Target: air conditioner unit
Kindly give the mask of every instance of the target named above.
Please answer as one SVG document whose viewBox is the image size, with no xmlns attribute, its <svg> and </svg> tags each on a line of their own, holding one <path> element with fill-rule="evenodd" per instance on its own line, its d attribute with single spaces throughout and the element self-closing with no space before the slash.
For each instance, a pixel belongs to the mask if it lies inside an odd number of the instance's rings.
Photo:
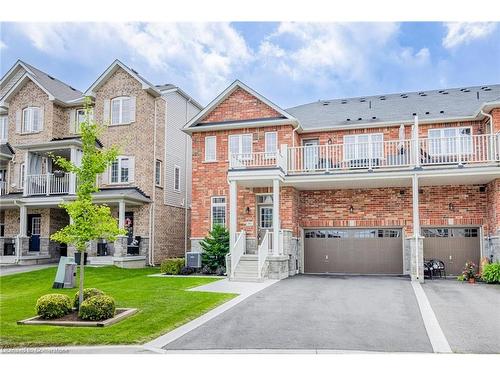
<svg viewBox="0 0 500 375">
<path fill-rule="evenodd" d="M 201 268 L 202 265 L 201 252 L 187 252 L 186 255 L 186 266 L 190 268 Z"/>
</svg>

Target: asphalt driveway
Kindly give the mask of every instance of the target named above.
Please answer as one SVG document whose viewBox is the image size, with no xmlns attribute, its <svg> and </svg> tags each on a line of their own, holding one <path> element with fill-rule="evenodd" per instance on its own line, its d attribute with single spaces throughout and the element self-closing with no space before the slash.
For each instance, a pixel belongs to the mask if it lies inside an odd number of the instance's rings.
<svg viewBox="0 0 500 375">
<path fill-rule="evenodd" d="M 490 285 L 481 283 L 473 284 L 464 283 L 453 280 L 428 280 L 422 285 L 443 332 L 453 352 L 462 353 L 500 353 L 500 285 Z"/>
<path fill-rule="evenodd" d="M 281 281 L 248 298 L 234 307 L 165 346 L 166 350 L 190 349 L 194 350 L 211 349 L 307 349 L 376 351 L 399 352 L 432 352 L 432 348 L 425 329 L 411 284 L 408 279 L 395 277 L 317 276 L 298 275 Z"/>
</svg>

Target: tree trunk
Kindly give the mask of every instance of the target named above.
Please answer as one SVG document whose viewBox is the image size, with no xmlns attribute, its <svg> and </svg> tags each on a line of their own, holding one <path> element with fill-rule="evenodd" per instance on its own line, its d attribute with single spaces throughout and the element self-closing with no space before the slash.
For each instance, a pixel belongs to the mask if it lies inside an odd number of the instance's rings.
<svg viewBox="0 0 500 375">
<path fill-rule="evenodd" d="M 79 311 L 80 311 L 83 300 L 84 280 L 84 259 L 85 251 L 83 250 L 84 251 L 79 251 L 80 253 L 80 271 L 79 290 Z"/>
</svg>

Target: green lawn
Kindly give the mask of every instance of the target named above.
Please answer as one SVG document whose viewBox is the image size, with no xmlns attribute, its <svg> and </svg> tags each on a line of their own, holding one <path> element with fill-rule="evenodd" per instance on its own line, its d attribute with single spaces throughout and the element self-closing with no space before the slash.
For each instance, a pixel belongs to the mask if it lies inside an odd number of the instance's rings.
<svg viewBox="0 0 500 375">
<path fill-rule="evenodd" d="M 134 307 L 140 309 L 137 314 L 109 327 L 75 327 L 29 326 L 16 325 L 16 321 L 36 315 L 34 304 L 39 296 L 49 293 L 63 293 L 72 297 L 77 289 L 63 289 L 55 290 L 51 288 L 57 268 L 52 268 L 14 275 L 0 277 L 0 327 L 1 347 L 29 346 L 79 345 L 130 344 L 143 343 L 161 335 L 197 317 L 234 297 L 233 294 L 185 291 L 187 289 L 215 281 L 214 278 L 191 277 L 187 278 L 167 278 L 147 277 L 148 274 L 159 273 L 158 269 L 153 268 L 141 269 L 122 269 L 114 267 L 85 267 L 85 287 L 97 287 L 110 295 L 115 299 L 117 307 Z"/>
</svg>

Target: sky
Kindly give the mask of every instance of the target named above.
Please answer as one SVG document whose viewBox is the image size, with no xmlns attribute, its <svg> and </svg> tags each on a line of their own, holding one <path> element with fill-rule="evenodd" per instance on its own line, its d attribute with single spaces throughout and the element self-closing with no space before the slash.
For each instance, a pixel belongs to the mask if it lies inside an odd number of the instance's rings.
<svg viewBox="0 0 500 375">
<path fill-rule="evenodd" d="M 435 22 L 383 23 L 295 23 L 288 22 L 202 23 L 4 23 L 0 24 L 0 75 L 4 75 L 17 60 L 21 59 L 82 91 L 86 90 L 115 59 L 119 59 L 154 84 L 172 83 L 180 87 L 203 105 L 207 104 L 237 78 L 281 107 L 286 108 L 319 100 L 488 84 L 500 83 L 500 27 L 498 23 L 439 23 Z"/>
</svg>

